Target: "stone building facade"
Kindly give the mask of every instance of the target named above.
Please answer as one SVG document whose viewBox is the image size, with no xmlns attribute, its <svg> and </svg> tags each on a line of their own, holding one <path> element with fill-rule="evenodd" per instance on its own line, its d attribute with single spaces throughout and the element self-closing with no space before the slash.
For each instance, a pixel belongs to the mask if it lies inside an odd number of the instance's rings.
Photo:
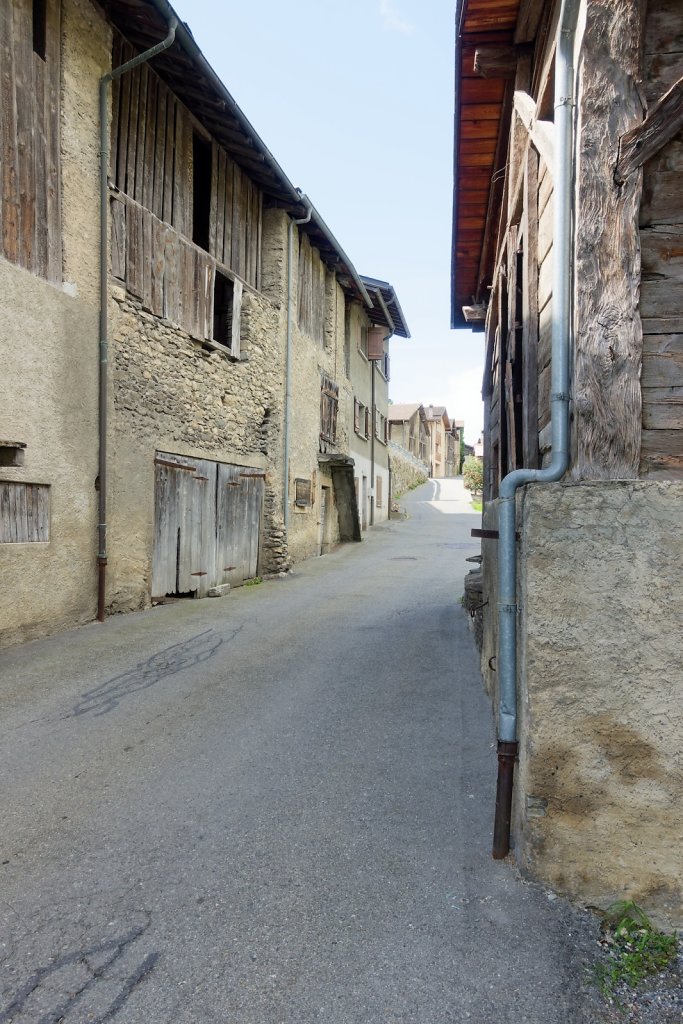
<svg viewBox="0 0 683 1024">
<path fill-rule="evenodd" d="M 3 610 L 0 643 L 10 643 L 93 618 L 98 592 L 102 614 L 132 610 L 174 594 L 199 596 L 260 574 L 280 571 L 349 537 L 352 476 L 353 393 L 350 346 L 355 324 L 381 322 L 387 335 L 397 328 L 387 313 L 374 305 L 368 291 L 316 210 L 290 183 L 180 23 L 166 50 L 108 84 L 109 181 L 103 198 L 99 181 L 100 132 L 98 94 L 100 79 L 170 31 L 154 3 L 143 4 L 134 22 L 117 0 L 103 8 L 89 0 L 46 0 L 47 54 L 30 53 L 31 4 L 1 0 L 11 32 L 13 107 L 2 106 L 4 161 L 15 165 L 17 189 L 3 194 L 2 311 L 5 370 L 0 387 L 0 566 L 18 584 Z M 102 197 L 106 205 L 106 328 L 99 329 L 99 212 Z M 30 217 L 19 223 L 19 186 L 34 198 Z M 100 481 L 106 485 L 106 518 L 103 523 Z M 37 122 L 48 124 L 42 135 L 31 130 Z M 27 81 L 22 62 L 34 69 Z"/>
</svg>

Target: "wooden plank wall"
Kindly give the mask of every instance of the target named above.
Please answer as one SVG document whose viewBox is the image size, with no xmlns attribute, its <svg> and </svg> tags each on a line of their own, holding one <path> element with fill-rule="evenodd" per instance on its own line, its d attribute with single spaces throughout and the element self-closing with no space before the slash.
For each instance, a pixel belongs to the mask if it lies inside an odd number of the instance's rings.
<svg viewBox="0 0 683 1024">
<path fill-rule="evenodd" d="M 112 126 L 110 178 L 117 189 L 186 238 L 192 239 L 193 181 L 193 132 L 207 138 L 206 133 L 189 112 L 147 64 L 112 83 Z M 260 273 L 263 199 L 261 191 L 219 145 L 213 142 L 212 177 L 209 252 L 219 264 L 233 272 L 254 288 L 260 285 Z M 115 33 L 112 60 L 115 67 L 131 58 L 135 51 L 119 34 Z"/>
<path fill-rule="evenodd" d="M 6 259 L 54 283 L 61 283 L 62 273 L 59 107 L 60 101 L 60 52 L 61 9 L 60 0 L 46 0 L 46 50 L 44 59 L 33 51 L 32 3 L 28 0 L 0 0 L 0 177 L 2 188 L 0 203 L 0 226 L 1 250 Z"/>
<path fill-rule="evenodd" d="M 317 250 L 312 247 L 307 236 L 303 233 L 300 237 L 298 273 L 298 323 L 300 328 L 317 342 L 324 345 L 326 282 L 325 267 Z"/>
<path fill-rule="evenodd" d="M 551 415 L 550 401 L 551 391 L 551 345 L 552 339 L 551 318 L 552 314 L 553 210 L 553 186 L 552 175 L 542 157 L 539 162 L 538 191 L 538 239 L 537 243 L 538 287 L 538 315 L 539 319 L 537 367 L 538 373 L 538 418 L 539 448 L 542 456 L 549 451 L 549 426 Z"/>
<path fill-rule="evenodd" d="M 643 195 L 640 216 L 642 264 L 641 313 L 643 328 L 643 357 L 642 372 L 643 422 L 640 474 L 644 476 L 683 478 L 683 189 L 683 132 L 681 132 L 644 166 Z M 683 12 L 679 0 L 663 0 L 648 6 L 645 43 L 645 86 L 649 108 L 683 75 Z"/>
<path fill-rule="evenodd" d="M 156 217 L 147 209 L 124 195 L 112 195 L 111 202 L 112 275 L 122 281 L 130 294 L 140 300 L 144 308 L 155 315 L 175 322 L 195 338 L 211 340 L 213 333 L 213 301 L 216 261 L 206 252 L 185 238 L 176 230 Z"/>
</svg>

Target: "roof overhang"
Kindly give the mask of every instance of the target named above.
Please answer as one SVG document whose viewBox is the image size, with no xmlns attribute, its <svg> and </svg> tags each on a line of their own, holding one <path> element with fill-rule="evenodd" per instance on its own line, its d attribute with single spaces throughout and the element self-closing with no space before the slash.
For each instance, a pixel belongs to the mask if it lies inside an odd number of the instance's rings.
<svg viewBox="0 0 683 1024">
<path fill-rule="evenodd" d="M 173 45 L 155 57 L 150 65 L 211 135 L 262 190 L 270 205 L 282 207 L 297 219 L 306 216 L 308 205 L 306 197 L 294 186 L 199 49 L 190 30 L 166 0 L 98 0 L 107 18 L 140 53 L 153 46 L 166 36 L 171 18 L 178 21 Z M 314 206 L 311 221 L 302 226 L 328 266 L 335 270 L 344 289 L 371 308 L 372 301 L 351 262 Z"/>
<path fill-rule="evenodd" d="M 451 292 L 451 326 L 483 330 L 503 186 L 513 88 L 512 72 L 501 64 L 499 71 L 487 69 L 482 60 L 480 70 L 475 70 L 475 55 L 485 51 L 503 54 L 528 41 L 518 30 L 519 6 L 531 6 L 524 0 L 459 0 L 456 13 L 453 220 Z"/>
<path fill-rule="evenodd" d="M 373 308 L 368 311 L 368 316 L 372 324 L 385 327 L 392 333 L 407 339 L 411 337 L 406 320 L 395 292 L 390 283 L 362 275 L 361 280 L 364 286 L 370 294 Z"/>
</svg>

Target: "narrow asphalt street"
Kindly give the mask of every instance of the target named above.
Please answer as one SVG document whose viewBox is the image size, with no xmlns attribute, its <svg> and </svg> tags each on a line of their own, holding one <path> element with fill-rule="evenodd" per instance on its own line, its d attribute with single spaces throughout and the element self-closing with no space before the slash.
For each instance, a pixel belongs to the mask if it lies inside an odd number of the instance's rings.
<svg viewBox="0 0 683 1024">
<path fill-rule="evenodd" d="M 363 542 L 301 565 L 291 576 L 236 591 L 221 600 L 185 601 L 92 625 L 0 654 L 3 808 L 0 841 L 1 1023 L 132 1024 L 441 1024 L 447 1022 L 562 1024 L 594 1021 L 583 964 L 594 945 L 589 917 L 517 878 L 513 866 L 489 859 L 495 778 L 494 733 L 461 596 L 467 556 L 479 551 L 469 532 L 478 523 L 459 481 L 430 482 L 404 500 L 410 518 L 375 527 Z"/>
</svg>

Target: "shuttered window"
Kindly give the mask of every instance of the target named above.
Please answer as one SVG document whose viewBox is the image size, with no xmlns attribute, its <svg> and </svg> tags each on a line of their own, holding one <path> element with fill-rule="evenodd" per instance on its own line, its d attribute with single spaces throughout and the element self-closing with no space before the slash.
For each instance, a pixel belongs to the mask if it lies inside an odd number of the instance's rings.
<svg viewBox="0 0 683 1024">
<path fill-rule="evenodd" d="M 50 488 L 46 485 L 4 481 L 0 481 L 0 543 L 49 542 L 50 523 L 49 508 Z"/>
<path fill-rule="evenodd" d="M 383 499 L 382 492 L 382 485 L 383 481 L 381 476 L 377 475 L 375 479 L 375 502 L 376 508 L 381 508 Z"/>
<path fill-rule="evenodd" d="M 321 422 L 320 435 L 323 440 L 330 442 L 336 442 L 336 435 L 338 400 L 338 386 L 333 381 L 326 377 L 323 377 L 321 383 L 321 403 L 320 412 Z"/>
</svg>

